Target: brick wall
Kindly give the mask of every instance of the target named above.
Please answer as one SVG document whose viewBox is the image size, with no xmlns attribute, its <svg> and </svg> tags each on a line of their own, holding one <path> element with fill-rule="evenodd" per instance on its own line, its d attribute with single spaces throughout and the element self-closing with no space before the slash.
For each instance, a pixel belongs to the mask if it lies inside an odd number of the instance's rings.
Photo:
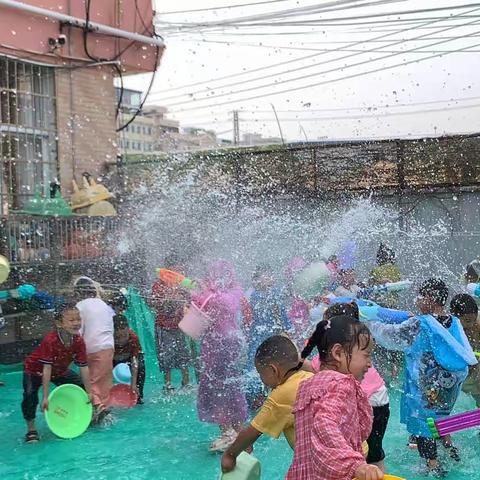
<svg viewBox="0 0 480 480">
<path fill-rule="evenodd" d="M 115 159 L 117 150 L 116 143 L 116 128 L 115 113 L 116 101 L 113 83 L 113 74 L 111 66 L 76 69 L 56 69 L 56 76 L 57 116 L 58 138 L 58 155 L 60 174 L 64 194 L 68 199 L 72 190 L 71 183 L 73 178 L 80 182 L 82 173 L 86 171 L 95 176 L 104 173 L 105 162 L 110 162 Z"/>
</svg>

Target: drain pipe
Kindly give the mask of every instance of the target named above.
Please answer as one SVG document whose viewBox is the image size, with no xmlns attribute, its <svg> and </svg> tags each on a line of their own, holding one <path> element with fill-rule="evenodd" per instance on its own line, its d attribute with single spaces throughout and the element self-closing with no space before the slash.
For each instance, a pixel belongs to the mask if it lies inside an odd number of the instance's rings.
<svg viewBox="0 0 480 480">
<path fill-rule="evenodd" d="M 87 27 L 87 23 L 84 19 L 64 14 L 50 10 L 34 6 L 21 2 L 13 0 L 0 0 L 0 7 L 4 7 L 19 10 L 53 19 L 70 26 L 82 28 L 88 28 L 89 31 L 108 35 L 110 36 L 123 38 L 145 44 L 161 47 L 165 47 L 164 41 L 159 38 L 151 37 L 115 28 L 99 23 L 89 21 Z"/>
</svg>

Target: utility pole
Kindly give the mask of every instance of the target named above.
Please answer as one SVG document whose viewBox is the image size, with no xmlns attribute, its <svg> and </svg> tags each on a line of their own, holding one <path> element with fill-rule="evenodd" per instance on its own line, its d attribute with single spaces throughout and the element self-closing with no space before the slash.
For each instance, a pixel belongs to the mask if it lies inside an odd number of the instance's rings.
<svg viewBox="0 0 480 480">
<path fill-rule="evenodd" d="M 235 145 L 239 145 L 240 141 L 240 136 L 239 121 L 238 110 L 234 110 L 233 113 L 233 144 Z"/>
</svg>

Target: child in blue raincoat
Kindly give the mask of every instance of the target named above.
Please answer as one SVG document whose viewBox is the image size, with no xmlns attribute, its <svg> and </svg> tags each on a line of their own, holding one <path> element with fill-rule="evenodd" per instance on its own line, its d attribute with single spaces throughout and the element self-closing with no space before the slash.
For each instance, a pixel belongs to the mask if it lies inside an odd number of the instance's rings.
<svg viewBox="0 0 480 480">
<path fill-rule="evenodd" d="M 247 375 L 249 376 L 247 388 L 247 400 L 250 406 L 255 406 L 256 403 L 261 404 L 263 387 L 261 382 L 254 373 L 255 369 L 254 361 L 256 350 L 263 341 L 272 336 L 281 334 L 291 329 L 291 325 L 288 318 L 282 289 L 276 286 L 273 273 L 269 265 L 258 265 L 252 278 L 253 290 L 249 298 L 250 316 L 250 323 L 244 325 L 246 335 L 248 344 L 247 363 Z"/>
<path fill-rule="evenodd" d="M 440 464 L 437 457 L 437 445 L 426 423 L 427 418 L 441 418 L 449 415 L 453 409 L 470 366 L 477 363 L 474 354 L 458 318 L 445 313 L 444 309 L 448 296 L 448 289 L 443 280 L 432 278 L 420 285 L 417 300 L 417 307 L 420 313 L 399 324 L 388 324 L 376 321 L 369 322 L 370 331 L 378 343 L 389 349 L 403 351 L 405 355 L 405 381 L 401 404 L 401 422 L 405 424 L 409 433 L 417 437 L 419 455 L 426 460 L 429 471 L 438 476 L 443 477 L 448 473 Z M 446 436 L 441 439 L 452 459 L 459 461 L 458 450 L 453 446 L 450 436 Z"/>
</svg>

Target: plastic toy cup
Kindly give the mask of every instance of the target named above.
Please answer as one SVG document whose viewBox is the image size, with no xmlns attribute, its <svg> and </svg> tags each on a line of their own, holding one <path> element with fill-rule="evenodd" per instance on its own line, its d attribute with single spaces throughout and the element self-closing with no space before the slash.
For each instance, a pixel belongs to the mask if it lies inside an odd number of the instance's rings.
<svg viewBox="0 0 480 480">
<path fill-rule="evenodd" d="M 119 363 L 119 364 L 115 366 L 112 372 L 113 374 L 114 381 L 120 384 L 126 384 L 130 385 L 131 381 L 131 371 L 129 366 L 125 363 Z"/>
<path fill-rule="evenodd" d="M 109 406 L 115 407 L 126 408 L 130 408 L 136 405 L 137 401 L 137 394 L 133 391 L 129 385 L 123 384 L 118 384 L 113 386 L 110 392 L 108 403 Z"/>
<path fill-rule="evenodd" d="M 46 422 L 51 431 L 57 436 L 61 438 L 68 439 L 76 438 L 84 433 L 91 422 L 93 407 L 86 392 L 79 386 L 72 384 L 64 384 L 54 389 L 50 394 L 48 399 L 49 403 L 48 410 L 45 411 L 45 416 Z"/>
<path fill-rule="evenodd" d="M 261 472 L 261 466 L 259 460 L 245 452 L 242 452 L 237 458 L 236 463 L 236 467 L 232 472 L 226 473 L 220 475 L 220 480 L 260 480 Z"/>
</svg>

